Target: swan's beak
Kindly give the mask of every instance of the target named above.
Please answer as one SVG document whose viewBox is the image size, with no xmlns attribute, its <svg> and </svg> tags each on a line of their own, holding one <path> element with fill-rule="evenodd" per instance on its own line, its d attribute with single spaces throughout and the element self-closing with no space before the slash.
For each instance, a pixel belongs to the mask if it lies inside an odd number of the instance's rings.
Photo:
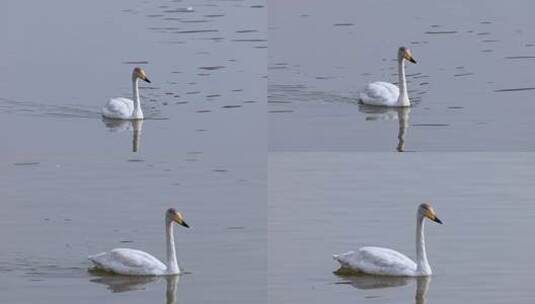
<svg viewBox="0 0 535 304">
<path fill-rule="evenodd" d="M 415 59 L 411 56 L 410 56 L 406 59 L 409 61 L 415 64 L 417 63 Z"/>
<path fill-rule="evenodd" d="M 439 218 L 435 216 L 432 220 L 437 223 L 442 224 L 444 223 L 439 219 Z"/>
<path fill-rule="evenodd" d="M 147 82 L 147 83 L 151 83 L 151 82 L 146 76 L 143 80 Z"/>
<path fill-rule="evenodd" d="M 181 217 L 178 217 L 173 220 L 178 224 L 187 228 L 191 228 L 190 227 Z"/>
</svg>

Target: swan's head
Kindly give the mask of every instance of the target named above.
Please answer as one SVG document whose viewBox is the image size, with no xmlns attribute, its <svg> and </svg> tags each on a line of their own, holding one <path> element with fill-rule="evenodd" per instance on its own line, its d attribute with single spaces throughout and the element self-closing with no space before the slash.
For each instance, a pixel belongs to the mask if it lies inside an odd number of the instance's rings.
<svg viewBox="0 0 535 304">
<path fill-rule="evenodd" d="M 134 68 L 134 69 L 131 77 L 135 80 L 136 79 L 140 79 L 145 81 L 149 83 L 151 83 L 151 82 L 148 78 L 145 72 L 142 68 L 138 67 Z"/>
<path fill-rule="evenodd" d="M 167 210 L 166 214 L 166 218 L 167 222 L 174 222 L 187 228 L 189 228 L 189 225 L 184 221 L 183 216 L 180 212 L 177 211 L 173 208 L 171 208 Z"/>
<path fill-rule="evenodd" d="M 442 224 L 442 222 L 438 217 L 436 213 L 430 204 L 426 203 L 424 203 L 419 206 L 418 211 L 419 216 L 425 217 L 431 220 L 440 224 Z"/>
<path fill-rule="evenodd" d="M 417 63 L 415 59 L 413 58 L 412 53 L 410 49 L 406 47 L 400 47 L 398 53 L 398 58 L 407 60 L 415 64 Z"/>
</svg>

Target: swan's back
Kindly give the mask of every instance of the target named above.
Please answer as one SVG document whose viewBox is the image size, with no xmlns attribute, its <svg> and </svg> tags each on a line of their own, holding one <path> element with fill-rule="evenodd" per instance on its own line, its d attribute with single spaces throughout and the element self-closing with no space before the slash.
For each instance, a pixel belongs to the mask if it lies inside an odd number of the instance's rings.
<svg viewBox="0 0 535 304">
<path fill-rule="evenodd" d="M 123 248 L 112 249 L 110 252 L 105 252 L 89 257 L 89 260 L 93 262 L 96 268 L 107 271 L 127 275 L 161 275 L 166 273 L 167 267 L 159 260 L 153 256 L 145 252 L 139 250 Z"/>
<path fill-rule="evenodd" d="M 385 82 L 374 82 L 367 85 L 365 89 L 360 93 L 360 101 L 365 104 L 371 105 L 382 106 L 393 106 L 397 103 L 399 95 L 399 88 L 395 85 L 391 83 Z"/>
<path fill-rule="evenodd" d="M 119 97 L 110 99 L 106 105 L 102 109 L 102 113 L 104 117 L 114 119 L 128 119 L 132 118 L 132 116 L 134 109 L 134 102 L 127 98 Z"/>
<path fill-rule="evenodd" d="M 352 251 L 344 254 L 334 256 L 334 259 L 340 263 L 342 267 L 358 272 L 362 272 L 370 274 L 381 275 L 408 276 L 415 276 L 417 267 L 414 261 L 402 254 L 392 249 L 377 247 L 362 247 L 356 252 Z"/>
</svg>

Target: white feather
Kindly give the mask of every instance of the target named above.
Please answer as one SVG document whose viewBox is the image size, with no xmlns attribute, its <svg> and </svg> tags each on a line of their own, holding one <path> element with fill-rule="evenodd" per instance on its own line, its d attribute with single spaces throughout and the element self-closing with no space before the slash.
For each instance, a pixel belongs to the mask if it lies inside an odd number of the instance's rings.
<svg viewBox="0 0 535 304">
<path fill-rule="evenodd" d="M 114 119 L 131 119 L 134 111 L 134 101 L 127 98 L 119 97 L 110 99 L 106 105 L 102 109 L 102 113 L 104 117 Z"/>
<path fill-rule="evenodd" d="M 89 257 L 89 260 L 93 262 L 97 268 L 107 271 L 125 275 L 162 275 L 166 274 L 167 266 L 155 257 L 145 252 L 139 250 L 124 248 L 117 248 L 110 251 L 97 254 Z"/>
<path fill-rule="evenodd" d="M 394 106 L 397 104 L 399 96 L 399 88 L 395 85 L 391 83 L 378 81 L 368 84 L 364 90 L 360 94 L 360 99 L 362 103 L 370 105 L 383 106 Z"/>
<path fill-rule="evenodd" d="M 340 263 L 342 267 L 358 272 L 360 272 L 377 275 L 413 276 L 416 272 L 417 267 L 416 263 L 406 256 L 396 251 L 387 248 L 375 247 L 362 247 L 356 252 L 352 251 L 339 255 L 333 255 L 334 259 Z"/>
</svg>

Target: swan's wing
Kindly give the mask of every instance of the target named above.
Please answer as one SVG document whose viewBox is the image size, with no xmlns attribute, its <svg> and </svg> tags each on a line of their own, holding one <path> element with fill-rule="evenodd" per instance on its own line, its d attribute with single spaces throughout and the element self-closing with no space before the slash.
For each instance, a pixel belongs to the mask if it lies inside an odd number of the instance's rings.
<svg viewBox="0 0 535 304">
<path fill-rule="evenodd" d="M 369 272 L 377 274 L 394 275 L 412 275 L 416 270 L 416 264 L 409 258 L 403 254 L 391 249 L 376 247 L 363 247 L 358 250 L 363 267 Z"/>
<path fill-rule="evenodd" d="M 396 251 L 387 248 L 373 247 L 362 247 L 356 252 L 350 252 L 333 257 L 344 267 L 354 271 L 380 275 L 386 275 L 409 276 L 414 275 L 416 268 L 416 264 L 408 257 Z"/>
<path fill-rule="evenodd" d="M 111 98 L 102 110 L 103 116 L 109 118 L 122 119 L 131 118 L 134 107 L 134 103 L 132 100 L 125 98 L 120 97 L 116 98 Z"/>
<path fill-rule="evenodd" d="M 360 99 L 362 103 L 372 105 L 390 106 L 395 104 L 399 96 L 399 88 L 393 84 L 385 82 L 374 82 L 367 85 L 365 89 L 360 93 Z"/>
<path fill-rule="evenodd" d="M 156 275 L 165 273 L 167 267 L 160 260 L 145 252 L 139 250 L 124 248 L 117 248 L 108 252 L 89 257 L 90 260 L 94 263 L 97 268 L 121 274 L 132 275 Z"/>
</svg>

